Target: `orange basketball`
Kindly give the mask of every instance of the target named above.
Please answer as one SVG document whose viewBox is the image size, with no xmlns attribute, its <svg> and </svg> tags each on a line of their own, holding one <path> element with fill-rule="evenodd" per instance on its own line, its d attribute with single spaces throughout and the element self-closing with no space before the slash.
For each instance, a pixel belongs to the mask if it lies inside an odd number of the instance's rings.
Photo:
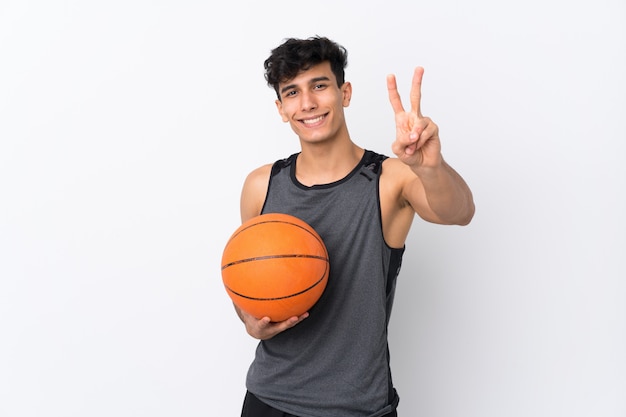
<svg viewBox="0 0 626 417">
<path fill-rule="evenodd" d="M 327 284 L 329 273 L 329 260 L 326 248 L 318 233 L 304 221 L 291 215 L 275 213 L 268 213 L 252 218 L 238 227 L 226 244 L 222 257 L 221 268 L 223 282 L 228 294 L 236 306 L 258 318 L 268 316 L 275 322 L 284 320 L 293 316 L 298 316 L 307 311 L 314 305 L 322 294 Z"/>
</svg>

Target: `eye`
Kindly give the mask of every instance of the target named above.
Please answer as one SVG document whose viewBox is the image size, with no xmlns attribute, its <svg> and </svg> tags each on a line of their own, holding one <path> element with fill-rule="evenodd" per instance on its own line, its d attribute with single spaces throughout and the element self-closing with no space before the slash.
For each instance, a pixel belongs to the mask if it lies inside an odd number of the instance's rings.
<svg viewBox="0 0 626 417">
<path fill-rule="evenodd" d="M 325 84 L 319 83 L 321 84 L 316 84 L 314 87 L 315 90 L 321 90 L 325 88 L 326 88 L 327 85 Z"/>
<path fill-rule="evenodd" d="M 295 95 L 296 93 L 296 91 L 294 90 L 289 90 L 291 91 L 287 91 L 284 95 L 284 97 L 291 97 Z"/>
</svg>

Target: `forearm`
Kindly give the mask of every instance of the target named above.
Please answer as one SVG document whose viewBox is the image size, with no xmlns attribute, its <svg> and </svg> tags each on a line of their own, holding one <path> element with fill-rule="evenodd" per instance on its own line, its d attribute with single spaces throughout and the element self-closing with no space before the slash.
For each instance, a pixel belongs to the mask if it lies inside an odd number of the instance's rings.
<svg viewBox="0 0 626 417">
<path fill-rule="evenodd" d="M 442 224 L 446 224 L 467 225 L 473 217 L 475 209 L 472 193 L 464 179 L 450 166 L 442 159 L 440 164 L 435 167 L 422 167 L 412 170 L 419 178 L 425 193 L 426 199 L 430 208 L 435 214 Z"/>
<path fill-rule="evenodd" d="M 245 323 L 244 317 L 242 313 L 240 308 L 236 305 L 233 302 L 233 306 L 237 314 L 241 321 Z"/>
</svg>

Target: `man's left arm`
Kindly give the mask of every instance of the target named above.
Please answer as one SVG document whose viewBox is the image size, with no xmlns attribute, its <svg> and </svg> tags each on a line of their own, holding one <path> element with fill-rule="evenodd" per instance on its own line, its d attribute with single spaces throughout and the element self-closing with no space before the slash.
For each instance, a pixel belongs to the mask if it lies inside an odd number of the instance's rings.
<svg viewBox="0 0 626 417">
<path fill-rule="evenodd" d="M 418 66 L 414 72 L 410 94 L 411 111 L 405 111 L 398 92 L 395 76 L 390 74 L 387 78 L 387 85 L 390 101 L 395 115 L 396 127 L 396 139 L 392 146 L 392 151 L 410 170 L 413 175 L 407 175 L 402 188 L 403 198 L 410 203 L 416 212 L 429 221 L 444 224 L 466 225 L 471 221 L 475 210 L 472 193 L 466 182 L 442 157 L 438 126 L 429 118 L 421 114 L 421 86 L 424 69 Z"/>
<path fill-rule="evenodd" d="M 468 225 L 474 216 L 475 209 L 472 192 L 462 177 L 449 165 L 442 159 L 439 167 L 428 167 L 410 168 L 417 177 L 411 181 L 404 187 L 403 196 L 413 207 L 419 207 L 418 199 L 424 200 L 434 216 L 428 220 L 442 224 Z"/>
</svg>

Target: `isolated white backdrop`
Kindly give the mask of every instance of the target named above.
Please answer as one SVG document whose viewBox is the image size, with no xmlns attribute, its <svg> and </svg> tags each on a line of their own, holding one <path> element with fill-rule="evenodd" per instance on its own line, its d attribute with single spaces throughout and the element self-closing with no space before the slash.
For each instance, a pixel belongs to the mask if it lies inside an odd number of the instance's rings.
<svg viewBox="0 0 626 417">
<path fill-rule="evenodd" d="M 496 0 L 411 2 L 262 2 L 126 1 L 0 1 L 0 415 L 8 417 L 38 416 L 237 416 L 240 410 L 246 370 L 256 346 L 237 319 L 221 284 L 219 261 L 225 241 L 239 224 L 238 201 L 241 184 L 249 170 L 298 150 L 297 141 L 275 112 L 273 92 L 264 84 L 262 63 L 271 49 L 288 36 L 328 35 L 349 49 L 348 77 L 355 93 L 347 115 L 352 136 L 362 146 L 389 154 L 395 127 L 385 88 L 385 74 L 395 72 L 406 98 L 414 65 L 425 66 L 422 109 L 440 125 L 444 156 L 464 176 L 474 191 L 478 213 L 468 228 L 436 226 L 416 220 L 408 242 L 390 330 L 392 368 L 401 399 L 400 416 L 615 416 L 626 417 L 626 247 L 625 228 L 626 5 L 622 0 L 501 2 Z"/>
</svg>

